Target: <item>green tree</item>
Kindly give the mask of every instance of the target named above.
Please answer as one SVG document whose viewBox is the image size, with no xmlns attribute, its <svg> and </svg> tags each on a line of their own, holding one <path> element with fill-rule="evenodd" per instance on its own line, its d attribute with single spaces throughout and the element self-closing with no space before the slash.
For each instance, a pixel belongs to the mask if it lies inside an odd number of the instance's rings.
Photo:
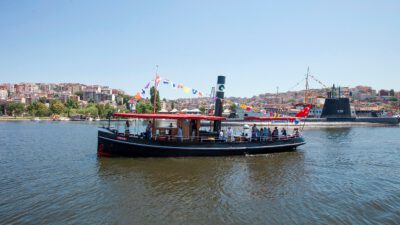
<svg viewBox="0 0 400 225">
<path fill-rule="evenodd" d="M 395 96 L 395 92 L 394 89 L 391 89 L 389 92 L 389 96 L 395 97 L 393 96 Z"/>
<path fill-rule="evenodd" d="M 99 104 L 97 105 L 98 113 L 99 117 L 104 118 L 105 118 L 110 114 L 114 113 L 115 111 L 115 109 L 108 103 L 106 104 Z"/>
<path fill-rule="evenodd" d="M 35 102 L 34 102 L 27 107 L 27 109 L 30 115 L 33 116 L 37 116 L 42 117 L 47 116 L 49 115 L 49 111 L 46 105 L 43 103 L 39 101 Z"/>
<path fill-rule="evenodd" d="M 6 108 L 8 115 L 13 116 L 18 116 L 22 115 L 25 109 L 25 104 L 21 103 L 17 103 L 11 102 L 7 104 Z"/>
<path fill-rule="evenodd" d="M 174 109 L 175 107 L 175 101 L 172 101 L 171 104 L 171 109 Z"/>
<path fill-rule="evenodd" d="M 160 93 L 158 89 L 157 91 L 156 100 L 156 112 L 160 111 L 161 107 L 160 97 Z M 155 93 L 155 89 L 153 86 L 150 90 L 150 101 L 152 106 L 154 105 Z"/>
<path fill-rule="evenodd" d="M 65 110 L 67 113 L 68 117 L 70 117 L 70 113 L 71 115 L 73 109 L 79 109 L 79 104 L 76 100 L 69 98 L 66 103 L 65 106 Z"/>
<path fill-rule="evenodd" d="M 234 104 L 231 104 L 229 108 L 232 113 L 235 113 L 237 108 L 236 104 L 232 103 Z"/>
<path fill-rule="evenodd" d="M 199 109 L 203 115 L 204 113 L 205 115 L 206 109 L 204 106 L 200 106 Z"/>
<path fill-rule="evenodd" d="M 61 101 L 57 100 L 52 100 L 50 103 L 50 111 L 54 114 L 60 115 L 60 114 L 64 112 L 65 108 L 64 104 Z"/>
<path fill-rule="evenodd" d="M 105 117 L 105 105 L 103 104 L 98 104 L 96 105 L 98 112 L 98 116 L 101 117 Z"/>
<path fill-rule="evenodd" d="M 104 115 L 101 117 L 105 118 L 110 114 L 114 113 L 116 111 L 115 109 L 111 104 L 107 103 L 106 103 L 104 107 Z"/>
<path fill-rule="evenodd" d="M 123 99 L 123 105 L 125 105 L 128 109 L 129 107 L 129 101 L 132 97 L 133 96 L 122 94 L 121 93 L 118 97 Z M 120 105 L 122 105 L 121 103 Z"/>
<path fill-rule="evenodd" d="M 38 101 L 44 104 L 48 102 L 46 101 L 48 101 L 46 97 L 40 97 Z"/>
<path fill-rule="evenodd" d="M 136 108 L 136 112 L 139 113 L 152 113 L 153 111 L 153 107 L 150 103 L 146 102 L 142 103 L 137 103 Z"/>
<path fill-rule="evenodd" d="M 77 101 L 73 99 L 69 98 L 66 103 L 65 106 L 68 108 L 74 109 L 78 109 L 79 108 L 79 104 L 78 101 Z"/>
<path fill-rule="evenodd" d="M 90 117 L 96 117 L 100 114 L 97 113 L 99 112 L 97 107 L 94 105 L 89 104 L 85 109 L 85 114 L 84 112 L 85 116 Z"/>
</svg>

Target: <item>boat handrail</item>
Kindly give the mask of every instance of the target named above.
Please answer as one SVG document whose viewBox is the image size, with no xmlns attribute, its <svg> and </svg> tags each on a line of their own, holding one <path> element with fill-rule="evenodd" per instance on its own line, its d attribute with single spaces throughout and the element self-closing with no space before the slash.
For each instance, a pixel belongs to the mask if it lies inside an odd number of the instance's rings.
<svg viewBox="0 0 400 225">
<path fill-rule="evenodd" d="M 157 135 L 152 137 L 152 141 L 171 142 L 175 142 L 173 143 L 179 142 L 179 139 L 182 140 L 182 143 L 208 143 L 206 142 L 215 143 L 238 143 L 261 142 L 269 142 L 280 141 L 291 140 L 297 138 L 299 138 L 303 135 L 299 134 L 297 135 L 293 134 L 285 136 L 280 135 L 275 137 L 273 136 L 265 136 L 253 138 L 240 135 L 238 136 L 233 136 L 229 141 L 228 137 L 221 138 L 213 136 L 198 136 L 184 137 L 180 137 L 176 135 Z M 113 134 L 115 134 L 119 137 L 124 137 L 135 138 L 146 139 L 146 137 L 142 135 L 138 134 L 130 134 L 118 132 Z"/>
</svg>

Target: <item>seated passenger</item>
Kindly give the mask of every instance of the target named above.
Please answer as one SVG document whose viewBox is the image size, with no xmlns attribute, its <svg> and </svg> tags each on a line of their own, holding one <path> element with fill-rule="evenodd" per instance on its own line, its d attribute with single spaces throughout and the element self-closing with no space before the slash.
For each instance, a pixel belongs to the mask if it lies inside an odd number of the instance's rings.
<svg viewBox="0 0 400 225">
<path fill-rule="evenodd" d="M 285 128 L 282 128 L 281 132 L 282 134 L 282 136 L 286 137 L 287 136 L 287 132 Z"/>
<path fill-rule="evenodd" d="M 277 138 L 275 137 L 279 137 L 279 131 L 277 127 L 275 127 L 273 132 L 272 133 L 272 137 Z"/>
<path fill-rule="evenodd" d="M 253 140 L 257 138 L 257 133 L 258 129 L 255 123 L 252 128 L 252 137 L 251 137 Z"/>
<path fill-rule="evenodd" d="M 272 137 L 272 132 L 270 128 L 268 128 L 268 137 Z"/>
<path fill-rule="evenodd" d="M 295 128 L 293 134 L 295 137 L 299 137 L 300 136 L 299 131 L 299 129 L 297 128 Z"/>
</svg>

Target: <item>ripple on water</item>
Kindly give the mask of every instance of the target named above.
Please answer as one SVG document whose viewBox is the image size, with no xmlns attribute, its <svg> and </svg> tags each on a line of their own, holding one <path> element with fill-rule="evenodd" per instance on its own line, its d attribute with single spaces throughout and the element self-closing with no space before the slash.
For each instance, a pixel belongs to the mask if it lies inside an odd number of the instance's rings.
<svg viewBox="0 0 400 225">
<path fill-rule="evenodd" d="M 398 129 L 385 127 L 306 129 L 307 144 L 295 152 L 243 157 L 156 159 L 96 158 L 96 125 L 81 123 L 26 123 L 0 123 L 0 218 L 0 223 L 5 224 L 33 223 L 102 224 L 290 224 L 397 224 L 400 219 L 400 147 L 400 133 Z"/>
</svg>

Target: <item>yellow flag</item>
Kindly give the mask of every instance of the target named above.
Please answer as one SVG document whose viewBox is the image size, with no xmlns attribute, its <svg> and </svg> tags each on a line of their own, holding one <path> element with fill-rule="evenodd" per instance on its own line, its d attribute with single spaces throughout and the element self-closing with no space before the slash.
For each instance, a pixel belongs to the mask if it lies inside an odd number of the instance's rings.
<svg viewBox="0 0 400 225">
<path fill-rule="evenodd" d="M 187 87 L 183 88 L 183 90 L 185 93 L 189 93 L 191 89 L 189 88 L 185 88 Z"/>
</svg>

